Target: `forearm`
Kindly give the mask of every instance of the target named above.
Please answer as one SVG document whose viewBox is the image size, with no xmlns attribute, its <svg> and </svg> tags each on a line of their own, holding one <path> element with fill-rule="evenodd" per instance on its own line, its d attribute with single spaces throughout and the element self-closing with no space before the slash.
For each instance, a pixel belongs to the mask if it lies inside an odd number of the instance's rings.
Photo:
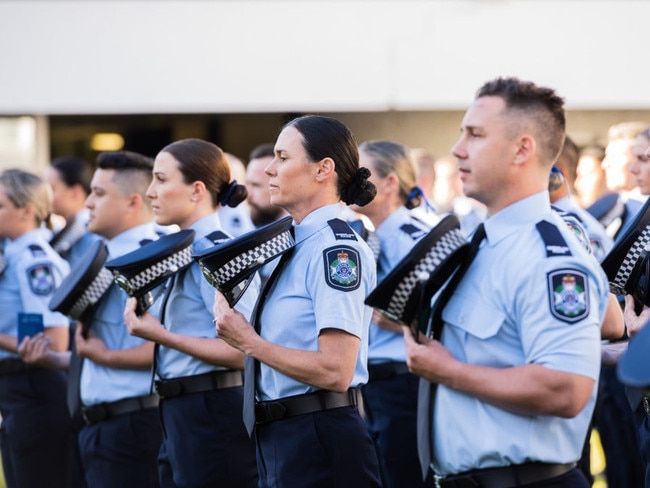
<svg viewBox="0 0 650 488">
<path fill-rule="evenodd" d="M 6 334 L 0 334 L 0 349 L 6 350 L 13 353 L 17 353 L 17 337 Z"/>
<path fill-rule="evenodd" d="M 448 380 L 442 383 L 454 389 L 471 395 L 505 410 L 522 415 L 551 415 L 568 418 L 574 417 L 583 409 L 590 397 L 595 381 L 584 376 L 558 371 L 536 364 L 530 364 L 502 369 L 480 366 L 457 362 Z"/>
<path fill-rule="evenodd" d="M 298 381 L 309 384 L 322 389 L 341 392 L 346 391 L 350 386 L 354 373 L 359 344 L 359 339 L 341 331 L 337 331 L 332 334 L 321 333 L 318 350 L 314 351 L 298 350 L 271 343 L 258 336 L 246 350 L 247 354 L 274 369 Z"/>
<path fill-rule="evenodd" d="M 615 295 L 610 293 L 606 312 L 601 329 L 601 338 L 608 340 L 618 340 L 625 334 L 625 326 L 623 312 Z"/>
<path fill-rule="evenodd" d="M 226 343 L 226 342 L 218 338 L 209 338 L 195 337 L 171 332 L 165 330 L 157 338 L 158 343 L 166 347 L 174 349 L 194 357 L 202 361 L 219 366 L 239 370 L 243 370 L 244 366 L 244 354 Z"/>
<path fill-rule="evenodd" d="M 151 368 L 153 360 L 154 343 L 147 342 L 139 346 L 127 349 L 105 349 L 102 353 L 90 358 L 90 359 L 99 364 L 113 368 L 122 369 L 146 369 Z"/>
</svg>

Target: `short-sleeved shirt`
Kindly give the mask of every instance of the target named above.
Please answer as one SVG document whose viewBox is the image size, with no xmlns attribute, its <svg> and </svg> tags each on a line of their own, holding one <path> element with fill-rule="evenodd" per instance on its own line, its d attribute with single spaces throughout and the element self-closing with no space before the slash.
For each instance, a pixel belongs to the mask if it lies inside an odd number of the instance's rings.
<svg viewBox="0 0 650 488">
<path fill-rule="evenodd" d="M 69 265 L 47 243 L 47 234 L 41 228 L 26 233 L 11 242 L 8 238 L 5 243 L 4 254 L 7 264 L 5 271 L 0 276 L 0 333 L 18 337 L 18 313 L 41 314 L 44 327 L 68 326 L 68 319 L 63 314 L 49 310 L 49 303 L 55 290 L 69 272 Z M 0 360 L 19 357 L 14 353 L 0 349 Z"/>
<path fill-rule="evenodd" d="M 608 295 L 607 279 L 603 271 L 577 240 L 559 216 L 550 209 L 548 192 L 541 192 L 511 205 L 485 221 L 486 237 L 475 259 L 443 311 L 444 327 L 442 341 L 455 358 L 464 362 L 494 368 L 505 368 L 534 363 L 552 369 L 585 376 L 597 381 L 600 368 L 600 325 L 604 316 Z M 597 388 L 595 387 L 587 406 L 574 418 L 570 419 L 547 415 L 518 415 L 484 402 L 477 398 L 442 385 L 437 390 L 433 424 L 435 471 L 442 476 L 469 470 L 535 461 L 554 463 L 568 463 L 579 459 L 593 410 Z M 545 242 L 538 227 L 540 221 L 546 230 L 551 225 L 553 235 L 563 237 Z"/>
<path fill-rule="evenodd" d="M 342 220 L 341 205 L 335 204 L 319 208 L 306 216 L 300 224 L 295 226 L 296 245 L 293 254 L 278 276 L 263 305 L 260 318 L 260 334 L 265 340 L 292 349 L 317 351 L 319 334 L 323 329 L 338 329 L 360 338 L 360 343 L 354 375 L 350 387 L 358 386 L 367 382 L 367 360 L 369 328 L 372 310 L 364 304 L 364 299 L 376 285 L 376 266 L 372 252 L 366 243 Z M 269 400 L 316 391 L 316 387 L 296 380 L 261 363 L 257 386 L 258 400 Z M 335 230 L 329 223 L 331 219 L 346 226 L 343 231 Z"/>
<path fill-rule="evenodd" d="M 149 394 L 151 385 L 151 369 L 129 369 L 110 367 L 84 359 L 80 382 L 80 393 L 83 404 L 87 406 L 105 402 L 111 402 L 127 398 Z M 141 346 L 147 342 L 141 338 L 130 335 L 123 316 L 128 295 L 113 282 L 107 292 L 96 305 L 90 325 L 90 332 L 103 341 L 109 350 L 123 350 Z M 156 240 L 158 236 L 154 229 L 153 222 L 135 227 L 121 233 L 107 242 L 109 259 L 120 257 L 139 248 L 145 242 Z"/>
<path fill-rule="evenodd" d="M 171 290 L 164 306 L 162 318 L 163 325 L 172 332 L 194 337 L 209 338 L 217 338 L 216 329 L 213 320 L 213 309 L 215 298 L 215 290 L 202 275 L 198 264 L 194 263 L 173 278 Z M 158 349 L 157 358 L 157 373 L 160 378 L 167 379 L 201 374 L 216 370 L 223 370 L 227 368 L 208 363 L 178 350 L 160 345 Z M 218 214 L 214 213 L 194 223 L 190 228 L 196 232 L 192 251 L 199 252 L 214 246 L 216 240 L 221 242 L 230 239 L 230 235 L 223 232 Z M 249 319 L 259 292 L 260 280 L 257 275 L 236 305 L 236 309 Z"/>
<path fill-rule="evenodd" d="M 386 276 L 411 250 L 419 240 L 426 236 L 430 230 L 430 226 L 414 216 L 411 212 L 404 207 L 400 207 L 384 220 L 375 231 L 380 243 L 380 250 L 377 269 L 377 282 L 380 283 Z M 370 363 L 381 363 L 390 361 L 405 362 L 406 356 L 403 337 L 401 333 L 397 333 L 385 330 L 372 323 L 370 333 L 368 359 Z"/>
</svg>

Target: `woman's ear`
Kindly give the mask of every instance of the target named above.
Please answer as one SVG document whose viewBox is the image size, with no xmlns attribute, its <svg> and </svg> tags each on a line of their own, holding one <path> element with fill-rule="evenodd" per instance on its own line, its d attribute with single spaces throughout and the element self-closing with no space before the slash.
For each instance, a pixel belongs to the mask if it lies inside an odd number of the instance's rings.
<svg viewBox="0 0 650 488">
<path fill-rule="evenodd" d="M 328 157 L 323 159 L 317 163 L 318 165 L 316 173 L 316 178 L 318 181 L 322 181 L 334 174 L 335 170 L 335 162 L 330 158 Z"/>
<path fill-rule="evenodd" d="M 204 197 L 207 191 L 205 184 L 201 181 L 195 181 L 192 185 L 190 197 L 190 200 L 194 202 L 201 201 Z"/>
</svg>

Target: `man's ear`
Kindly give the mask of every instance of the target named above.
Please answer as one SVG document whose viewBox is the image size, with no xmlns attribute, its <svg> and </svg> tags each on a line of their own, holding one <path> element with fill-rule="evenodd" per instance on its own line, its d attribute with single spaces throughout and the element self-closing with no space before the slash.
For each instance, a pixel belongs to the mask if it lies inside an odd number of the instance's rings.
<svg viewBox="0 0 650 488">
<path fill-rule="evenodd" d="M 317 181 L 323 181 L 333 175 L 335 171 L 335 163 L 331 158 L 327 157 L 317 163 L 318 166 L 316 172 L 316 177 Z"/>
<path fill-rule="evenodd" d="M 519 139 L 517 143 L 515 156 L 513 160 L 514 164 L 521 164 L 526 161 L 532 157 L 536 150 L 536 143 L 535 139 L 531 136 L 527 134 L 523 134 Z"/>
</svg>

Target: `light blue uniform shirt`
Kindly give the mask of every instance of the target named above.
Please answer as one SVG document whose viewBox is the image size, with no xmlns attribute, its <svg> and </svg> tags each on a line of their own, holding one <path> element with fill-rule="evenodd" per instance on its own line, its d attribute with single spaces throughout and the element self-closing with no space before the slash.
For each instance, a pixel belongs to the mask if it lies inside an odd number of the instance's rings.
<svg viewBox="0 0 650 488">
<path fill-rule="evenodd" d="M 559 216 L 550 209 L 547 191 L 526 198 L 500 211 L 485 222 L 487 237 L 475 259 L 445 308 L 442 342 L 459 361 L 495 368 L 504 368 L 533 363 L 552 369 L 585 376 L 597 381 L 600 369 L 600 327 L 608 300 L 607 278 L 602 270 L 577 240 Z M 554 463 L 566 463 L 578 460 L 590 423 L 597 391 L 597 384 L 587 405 L 574 419 L 540 415 L 536 416 L 517 415 L 445 386 L 438 386 L 433 423 L 435 470 L 440 476 L 476 469 L 535 461 Z M 547 248 L 535 225 L 542 220 L 552 223 L 562 235 L 572 255 L 547 256 Z M 571 319 L 567 318 L 569 302 L 562 300 L 555 279 L 572 275 L 585 292 L 571 303 L 580 305 Z"/>
<path fill-rule="evenodd" d="M 80 382 L 80 393 L 82 402 L 86 406 L 149 394 L 151 385 L 151 372 L 149 368 L 136 370 L 110 367 L 84 359 Z M 109 350 L 122 350 L 142 346 L 146 340 L 130 335 L 123 316 L 128 295 L 113 282 L 107 292 L 97 304 L 91 321 L 90 332 L 103 341 Z M 154 229 L 153 222 L 134 227 L 118 235 L 107 242 L 109 259 L 120 257 L 139 248 L 143 240 L 156 240 L 158 236 Z"/>
<path fill-rule="evenodd" d="M 567 212 L 573 213 L 577 215 L 586 229 L 594 257 L 595 257 L 600 263 L 611 250 L 613 246 L 613 239 L 607 233 L 603 225 L 588 212 L 573 202 L 569 195 L 553 203 L 553 205 Z"/>
<path fill-rule="evenodd" d="M 213 307 L 215 299 L 215 288 L 211 286 L 203 276 L 198 264 L 194 263 L 175 276 L 168 300 L 164 306 L 163 325 L 172 332 L 194 337 L 216 338 L 216 328 L 213 322 Z M 205 362 L 171 347 L 159 346 L 157 358 L 157 372 L 160 378 L 167 379 L 201 374 L 216 370 L 228 369 Z M 213 242 L 205 237 L 213 232 L 222 230 L 218 214 L 214 213 L 194 223 L 190 228 L 196 232 L 192 251 L 198 252 L 214 246 Z M 257 276 L 234 307 L 249 319 L 259 293 L 259 276 Z"/>
<path fill-rule="evenodd" d="M 364 304 L 364 299 L 376 285 L 376 268 L 373 254 L 363 239 L 350 229 L 352 239 L 337 239 L 328 221 L 343 217 L 341 205 L 335 204 L 319 208 L 308 215 L 295 228 L 296 245 L 293 254 L 276 280 L 264 303 L 261 315 L 261 336 L 266 340 L 292 349 L 312 351 L 318 351 L 318 336 L 323 329 L 340 329 L 359 338 L 360 343 L 355 372 L 350 386 L 354 387 L 368 382 L 367 364 L 368 338 L 372 309 Z M 261 363 L 257 387 L 257 398 L 264 401 L 316 391 L 316 387 L 300 382 Z M 340 285 L 349 273 L 357 275 L 353 286 Z M 347 259 L 347 266 L 344 273 L 334 259 L 341 254 L 338 264 Z"/>
<path fill-rule="evenodd" d="M 49 310 L 49 303 L 55 290 L 69 272 L 69 265 L 47 244 L 47 233 L 39 228 L 24 234 L 13 241 L 6 239 L 4 253 L 8 266 L 0 277 L 0 333 L 18 337 L 18 312 L 42 314 L 44 327 L 67 326 L 69 321 L 65 315 Z M 0 348 L 0 360 L 19 357 L 20 356 Z"/>
<path fill-rule="evenodd" d="M 404 207 L 400 207 L 381 223 L 375 232 L 380 242 L 380 250 L 377 274 L 377 282 L 380 283 L 391 270 L 410 252 L 414 245 L 430 231 L 430 226 L 413 216 L 412 212 Z M 368 362 L 377 364 L 390 361 L 405 362 L 406 356 L 403 337 L 401 333 L 397 333 L 385 330 L 372 323 L 370 329 L 370 337 L 368 357 Z"/>
</svg>

